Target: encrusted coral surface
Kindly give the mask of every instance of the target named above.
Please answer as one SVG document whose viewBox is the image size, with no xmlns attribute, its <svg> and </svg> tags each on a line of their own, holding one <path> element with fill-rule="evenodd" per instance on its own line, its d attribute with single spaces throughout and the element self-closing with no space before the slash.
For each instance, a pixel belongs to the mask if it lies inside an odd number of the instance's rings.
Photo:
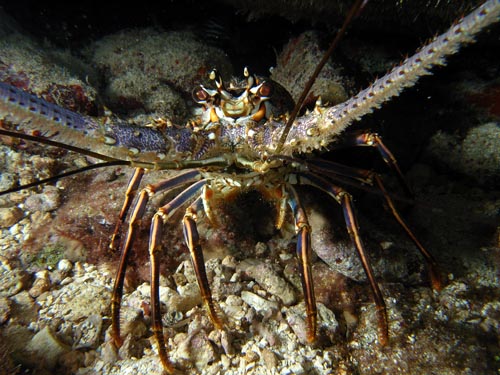
<svg viewBox="0 0 500 375">
<path fill-rule="evenodd" d="M 426 272 L 417 251 L 381 204 L 381 198 L 354 189 L 362 232 L 387 304 L 390 336 L 388 347 L 378 345 L 376 319 L 370 291 L 347 235 L 338 205 L 314 191 L 300 189 L 313 229 L 313 245 L 317 252 L 313 268 L 319 309 L 319 336 L 316 345 L 305 344 L 304 305 L 294 250 L 293 227 L 288 223 L 280 233 L 273 229 L 274 211 L 258 194 L 245 194 L 215 210 L 223 225 L 213 228 L 202 216 L 198 225 L 206 253 L 208 275 L 213 294 L 225 318 L 225 331 L 216 331 L 201 306 L 199 292 L 183 241 L 178 216 L 164 233 L 160 297 L 169 353 L 177 367 L 189 374 L 331 374 L 426 374 L 496 374 L 499 367 L 500 304 L 499 275 L 500 245 L 498 175 L 499 126 L 490 113 L 468 110 L 469 93 L 477 91 L 477 82 L 494 81 L 499 67 L 481 55 L 481 46 L 472 48 L 451 64 L 449 75 L 445 68 L 362 123 L 361 127 L 378 126 L 401 161 L 407 178 L 418 199 L 403 211 L 419 238 L 436 257 L 448 282 L 440 293 L 429 289 Z M 147 239 L 150 222 L 143 220 L 126 283 L 122 315 L 124 344 L 117 353 L 109 339 L 111 293 L 118 254 L 111 253 L 107 246 L 121 205 L 129 171 L 113 168 L 63 179 L 54 184 L 0 197 L 0 373 L 120 374 L 135 373 L 161 374 L 162 370 L 150 329 Z M 12 31 L 0 37 L 0 75 L 9 82 L 24 76 L 23 87 L 40 94 L 52 83 L 67 89 L 77 82 L 86 95 L 70 94 L 76 103 L 93 103 L 93 115 L 105 111 L 95 96 L 98 91 L 105 104 L 129 119 L 146 122 L 159 115 L 185 115 L 190 111 L 188 94 L 206 66 L 229 63 L 223 50 L 194 41 L 191 31 L 158 31 L 149 27 L 101 37 L 74 53 L 82 59 L 62 55 L 52 46 Z M 41 179 L 93 162 L 85 157 L 3 138 L 0 150 L 0 190 Z M 346 38 L 342 63 L 364 55 L 358 67 L 369 75 L 381 75 L 380 67 L 398 63 L 401 55 L 356 38 Z M 378 155 L 359 151 L 362 157 L 342 154 L 332 160 L 357 164 L 361 159 L 378 160 Z M 359 79 L 347 63 L 342 72 L 345 83 Z M 146 215 L 148 219 L 166 197 L 154 198 Z M 171 172 L 148 174 L 146 182 L 159 181 Z M 92 84 L 87 83 L 81 69 L 88 69 Z M 388 185 L 397 188 L 387 172 Z M 462 87 L 455 95 L 449 87 Z M 179 61 L 176 73 L 170 64 Z M 374 50 L 372 61 L 365 53 Z M 385 171 L 381 162 L 373 166 Z"/>
</svg>

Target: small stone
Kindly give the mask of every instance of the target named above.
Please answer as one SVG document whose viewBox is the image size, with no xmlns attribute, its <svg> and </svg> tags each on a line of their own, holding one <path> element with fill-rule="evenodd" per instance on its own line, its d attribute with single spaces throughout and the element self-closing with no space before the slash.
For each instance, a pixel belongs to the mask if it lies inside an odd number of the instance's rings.
<svg viewBox="0 0 500 375">
<path fill-rule="evenodd" d="M 294 303 L 296 299 L 295 293 L 292 286 L 274 270 L 272 266 L 258 259 L 246 259 L 239 264 L 238 268 L 254 279 L 258 283 L 269 293 L 278 297 L 282 300 L 285 305 L 290 305 Z"/>
<path fill-rule="evenodd" d="M 101 357 L 104 363 L 108 363 L 111 364 L 116 362 L 119 358 L 118 351 L 114 343 L 110 340 L 111 341 L 106 341 L 102 347 L 101 352 Z"/>
<path fill-rule="evenodd" d="M 292 329 L 300 342 L 303 344 L 307 344 L 307 324 L 305 319 L 306 315 L 305 308 L 305 304 L 306 303 L 302 302 L 298 304 L 287 309 L 286 310 L 286 319 L 288 324 Z"/>
<path fill-rule="evenodd" d="M 304 367 L 299 363 L 295 363 L 290 366 L 290 370 L 292 374 L 297 375 L 303 374 L 305 371 Z"/>
<path fill-rule="evenodd" d="M 37 320 L 39 306 L 35 302 L 33 298 L 31 297 L 27 291 L 22 291 L 11 298 L 14 303 L 12 307 L 13 309 L 13 315 L 15 314 L 19 323 L 23 324 L 28 324 L 33 321 Z"/>
<path fill-rule="evenodd" d="M 222 330 L 221 333 L 220 339 L 221 345 L 226 355 L 234 355 L 235 350 L 234 349 L 232 345 L 232 341 L 230 335 L 226 330 Z"/>
<path fill-rule="evenodd" d="M 16 182 L 16 181 L 15 177 L 13 173 L 6 172 L 2 172 L 0 175 L 0 191 L 4 191 L 14 187 Z"/>
<path fill-rule="evenodd" d="M 92 314 L 85 320 L 81 323 L 76 326 L 75 331 L 75 341 L 73 345 L 75 349 L 88 348 L 95 348 L 99 345 L 99 340 L 102 327 L 102 317 L 96 314 Z"/>
<path fill-rule="evenodd" d="M 130 335 L 126 335 L 125 339 L 122 346 L 118 349 L 118 354 L 120 358 L 140 358 L 144 350 L 144 347 L 140 340 L 138 340 L 129 334 Z"/>
<path fill-rule="evenodd" d="M 245 360 L 249 363 L 257 362 L 260 358 L 259 354 L 252 350 L 250 350 L 245 353 Z"/>
<path fill-rule="evenodd" d="M 147 331 L 147 327 L 144 321 L 143 311 L 139 309 L 130 306 L 124 305 L 121 310 L 121 315 L 120 317 L 122 322 L 121 333 L 124 337 L 130 335 L 134 338 L 139 338 L 144 336 Z"/>
<path fill-rule="evenodd" d="M 246 291 L 242 291 L 241 296 L 244 302 L 248 304 L 258 312 L 267 314 L 273 311 L 277 311 L 279 308 L 278 302 L 269 301 L 253 293 Z"/>
<path fill-rule="evenodd" d="M 46 326 L 34 336 L 27 346 L 27 351 L 31 353 L 30 361 L 35 365 L 39 362 L 43 362 L 46 368 L 53 369 L 56 365 L 59 357 L 71 349 L 61 342 L 59 340 L 54 334 L 48 326 Z"/>
<path fill-rule="evenodd" d="M 325 332 L 329 337 L 334 337 L 339 325 L 337 321 L 334 313 L 324 305 L 320 303 L 317 303 L 319 326 L 319 328 Z"/>
<path fill-rule="evenodd" d="M 225 302 L 220 304 L 220 306 L 223 310 L 225 315 L 230 321 L 235 323 L 239 325 L 244 317 L 246 313 L 245 308 L 242 306 L 243 302 L 239 297 L 235 296 L 228 296 Z"/>
<path fill-rule="evenodd" d="M 23 213 L 21 209 L 20 209 L 16 206 L 12 206 L 14 207 L 0 208 L 0 228 L 8 228 L 12 226 L 19 221 L 23 217 Z"/>
<path fill-rule="evenodd" d="M 223 354 L 221 356 L 221 364 L 224 370 L 226 370 L 230 367 L 231 363 L 230 359 L 227 355 Z"/>
<path fill-rule="evenodd" d="M 183 341 L 179 342 L 176 354 L 182 358 L 194 363 L 197 369 L 201 370 L 206 367 L 209 363 L 213 363 L 217 358 L 217 354 L 216 354 L 213 346 L 209 340 L 207 335 L 204 330 L 195 329 L 198 333 L 186 335 Z M 197 323 L 193 321 L 190 326 Z"/>
<path fill-rule="evenodd" d="M 61 203 L 61 199 L 59 190 L 53 186 L 46 186 L 43 192 L 39 194 L 35 194 L 28 197 L 25 202 L 25 205 L 28 210 L 34 212 L 36 211 L 47 212 L 53 211 L 59 207 Z"/>
<path fill-rule="evenodd" d="M 260 258 L 265 256 L 265 255 L 268 251 L 268 247 L 265 243 L 261 242 L 258 242 L 255 247 L 255 255 Z"/>
<path fill-rule="evenodd" d="M 57 268 L 60 272 L 65 273 L 69 273 L 72 269 L 73 267 L 72 262 L 66 259 L 62 259 L 58 262 L 57 267 Z"/>
<path fill-rule="evenodd" d="M 70 284 L 74 282 L 74 279 L 71 277 L 65 277 L 64 279 L 60 281 L 60 286 L 65 286 Z"/>
<path fill-rule="evenodd" d="M 183 261 L 177 268 L 173 276 L 175 282 L 177 286 L 181 285 L 185 285 L 187 283 L 196 283 L 197 279 L 196 274 L 191 261 Z"/>
<path fill-rule="evenodd" d="M 178 286 L 177 290 L 179 294 L 178 296 L 173 296 L 170 300 L 171 305 L 167 304 L 173 310 L 184 312 L 184 313 L 190 310 L 194 307 L 200 305 L 202 302 L 201 295 L 197 283 L 189 283 L 182 286 Z"/>
<path fill-rule="evenodd" d="M 221 264 L 224 266 L 235 269 L 237 265 L 237 262 L 234 256 L 226 256 L 226 257 L 222 259 Z"/>
<path fill-rule="evenodd" d="M 8 262 L 0 260 L 0 296 L 10 297 L 18 293 L 26 287 L 29 281 L 29 275 L 20 269 L 15 268 L 13 269 Z"/>
<path fill-rule="evenodd" d="M 262 359 L 265 365 L 269 370 L 276 369 L 278 362 L 276 355 L 270 350 L 267 348 L 263 348 L 261 352 Z"/>
<path fill-rule="evenodd" d="M 159 295 L 160 301 L 167 304 L 168 306 L 168 302 L 174 295 L 175 297 L 178 293 L 176 291 L 169 287 L 160 285 L 159 288 Z M 145 288 L 142 295 L 149 297 L 150 295 L 150 290 L 149 292 L 150 287 L 148 283 L 147 287 L 147 291 Z"/>
<path fill-rule="evenodd" d="M 38 298 L 41 294 L 50 289 L 51 284 L 49 274 L 50 273 L 46 270 L 42 270 L 44 271 L 40 271 L 35 274 L 35 280 L 32 287 L 31 287 L 29 291 L 29 295 L 34 298 Z"/>
</svg>

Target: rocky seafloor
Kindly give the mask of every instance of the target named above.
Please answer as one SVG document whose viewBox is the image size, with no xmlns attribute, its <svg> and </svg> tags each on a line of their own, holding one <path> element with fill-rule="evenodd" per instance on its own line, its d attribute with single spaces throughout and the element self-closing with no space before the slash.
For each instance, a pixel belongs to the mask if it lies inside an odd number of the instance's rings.
<svg viewBox="0 0 500 375">
<path fill-rule="evenodd" d="M 352 188 L 360 219 L 360 227 L 388 308 L 389 342 L 384 348 L 378 343 L 376 313 L 371 294 L 345 230 L 339 206 L 314 190 L 299 188 L 313 231 L 314 264 L 313 271 L 319 314 L 317 343 L 306 344 L 303 298 L 295 255 L 295 242 L 291 216 L 281 232 L 274 229 L 275 209 L 258 194 L 246 193 L 215 208 L 221 224 L 213 229 L 201 214 L 198 224 L 205 252 L 209 282 L 224 322 L 224 330 L 215 330 L 202 306 L 196 281 L 182 237 L 181 215 L 174 217 L 164 234 L 160 296 L 169 356 L 181 374 L 497 374 L 500 368 L 500 268 L 500 184 L 499 67 L 489 53 L 499 42 L 495 29 L 456 57 L 445 67 L 361 123 L 360 128 L 375 126 L 393 150 L 416 197 L 415 203 L 397 202 L 420 240 L 437 258 L 445 282 L 442 291 L 432 291 L 421 256 L 383 206 L 381 197 Z M 143 220 L 129 268 L 122 305 L 122 346 L 117 352 L 110 340 L 110 299 L 119 255 L 108 249 L 130 171 L 115 167 L 62 179 L 54 183 L 0 197 L 0 374 L 162 374 L 162 369 L 152 335 L 149 299 L 148 220 Z M 0 13 L 2 29 L 0 36 L 0 79 L 69 108 L 93 116 L 105 114 L 104 105 L 123 118 L 143 125 L 160 116 L 183 122 L 190 116 L 190 92 L 195 84 L 205 81 L 208 70 L 215 65 L 226 75 L 242 73 L 222 46 L 205 42 L 189 26 L 171 31 L 157 26 L 114 31 L 69 52 L 24 30 L 9 13 Z M 345 39 L 340 58 L 329 64 L 316 89 L 330 101 L 343 100 L 372 76 L 381 75 L 405 53 L 354 33 Z M 96 162 L 88 158 L 40 145 L 2 138 L 0 146 L 0 191 Z M 282 40 L 271 76 L 294 94 L 304 82 L 302 71 L 310 70 L 319 59 L 322 43 L 310 32 Z M 375 153 L 338 154 L 341 161 L 357 163 L 361 158 L 379 159 Z M 149 218 L 171 196 L 154 197 L 145 218 Z M 374 162 L 391 188 L 399 186 L 380 162 Z M 168 177 L 172 172 L 148 173 L 145 183 Z M 331 160 L 338 156 L 333 151 L 323 155 Z M 348 62 L 356 61 L 356 75 Z"/>
</svg>

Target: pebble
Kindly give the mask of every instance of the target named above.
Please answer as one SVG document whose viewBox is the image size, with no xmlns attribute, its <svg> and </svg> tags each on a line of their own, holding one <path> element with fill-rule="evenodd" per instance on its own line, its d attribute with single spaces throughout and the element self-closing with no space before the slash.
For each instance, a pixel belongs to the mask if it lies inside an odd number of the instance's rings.
<svg viewBox="0 0 500 375">
<path fill-rule="evenodd" d="M 16 223 L 23 217 L 23 213 L 21 209 L 16 206 L 12 206 L 14 207 L 0 208 L 0 228 L 8 228 L 12 226 Z"/>
<path fill-rule="evenodd" d="M 60 281 L 60 286 L 65 286 L 70 284 L 75 280 L 71 277 L 65 277 L 64 279 Z"/>
<path fill-rule="evenodd" d="M 10 264 L 4 261 L 0 261 L 0 296 L 10 297 L 18 293 L 28 285 L 29 279 L 29 275 L 20 269 L 14 268 L 16 269 L 11 268 Z"/>
<path fill-rule="evenodd" d="M 67 321 L 74 322 L 79 322 L 84 320 L 92 314 L 96 314 L 105 315 L 109 313 L 110 307 L 110 290 L 106 287 L 94 280 L 89 280 L 89 282 L 84 282 L 78 278 L 77 278 L 56 292 L 54 302 L 49 306 L 43 306 L 50 309 L 55 316 L 62 317 Z"/>
<path fill-rule="evenodd" d="M 276 311 L 280 308 L 277 302 L 270 301 L 255 294 L 247 291 L 241 291 L 241 297 L 245 303 L 246 303 L 256 310 L 257 312 L 262 313 L 268 313 L 272 311 Z"/>
<path fill-rule="evenodd" d="M 63 273 L 69 273 L 72 269 L 73 267 L 72 262 L 66 259 L 63 259 L 58 262 L 57 267 L 58 270 Z"/>
<path fill-rule="evenodd" d="M 205 331 L 197 327 L 200 323 L 199 319 L 194 319 L 189 326 L 189 334 L 177 334 L 174 340 L 176 344 L 175 347 L 175 356 L 194 363 L 195 367 L 200 371 L 210 363 L 214 362 L 217 358 L 217 355 L 212 344 Z"/>
<path fill-rule="evenodd" d="M 42 270 L 44 271 L 40 271 L 35 274 L 35 280 L 32 287 L 31 287 L 29 291 L 29 295 L 34 298 L 38 298 L 41 294 L 50 289 L 51 283 L 49 273 L 47 270 Z"/>
<path fill-rule="evenodd" d="M 336 332 L 339 326 L 338 322 L 336 319 L 335 314 L 331 310 L 321 303 L 317 303 L 319 327 L 327 332 L 329 336 L 333 336 Z"/>
<path fill-rule="evenodd" d="M 45 187 L 43 192 L 39 194 L 35 194 L 28 197 L 25 202 L 25 206 L 28 210 L 33 212 L 35 211 L 48 212 L 56 210 L 60 206 L 61 202 L 61 198 L 59 190 L 55 187 L 49 185 Z"/>
<path fill-rule="evenodd" d="M 16 181 L 15 177 L 13 173 L 6 172 L 2 172 L 0 175 L 0 191 L 4 191 L 14 187 L 16 182 Z"/>
<path fill-rule="evenodd" d="M 224 351 L 227 355 L 234 355 L 235 351 L 235 350 L 232 345 L 231 335 L 226 330 L 222 330 L 221 333 L 220 338 L 220 342 L 222 347 Z"/>
<path fill-rule="evenodd" d="M 118 359 L 118 352 L 114 344 L 111 340 L 106 342 L 105 342 L 101 350 L 101 357 L 103 362 L 111 364 L 116 362 Z"/>
<path fill-rule="evenodd" d="M 261 352 L 262 359 L 266 367 L 271 371 L 277 367 L 278 363 L 277 357 L 276 356 L 271 350 L 267 348 L 263 348 Z"/>
<path fill-rule="evenodd" d="M 39 305 L 35 304 L 35 300 L 31 297 L 27 291 L 21 291 L 21 292 L 12 297 L 11 299 L 14 303 L 12 307 L 18 321 L 22 324 L 28 324 L 33 321 L 36 321 L 38 315 Z"/>
<path fill-rule="evenodd" d="M 144 347 L 140 340 L 138 340 L 130 334 L 126 336 L 122 346 L 118 349 L 118 354 L 120 358 L 137 358 L 141 356 L 144 350 Z"/>
<path fill-rule="evenodd" d="M 291 372 L 291 374 L 298 375 L 303 374 L 305 371 L 304 367 L 299 363 L 293 363 L 289 368 L 289 369 Z"/>
<path fill-rule="evenodd" d="M 252 350 L 250 350 L 245 353 L 245 359 L 247 362 L 248 363 L 257 362 L 260 358 L 259 354 L 256 352 Z"/>
<path fill-rule="evenodd" d="M 122 305 L 120 317 L 122 323 L 121 326 L 121 333 L 124 337 L 129 335 L 135 338 L 143 337 L 147 331 L 147 327 L 145 323 L 144 318 L 143 311 L 134 307 L 126 305 Z"/>
<path fill-rule="evenodd" d="M 28 344 L 27 349 L 31 354 L 29 361 L 33 363 L 36 367 L 37 362 L 43 362 L 46 368 L 53 369 L 56 365 L 59 357 L 70 350 L 70 348 L 61 342 L 54 334 L 50 328 L 46 326 L 34 336 Z"/>
<path fill-rule="evenodd" d="M 75 331 L 75 341 L 73 345 L 74 349 L 89 348 L 96 348 L 99 343 L 100 335 L 102 328 L 102 317 L 96 314 L 92 314 L 85 320 L 76 326 Z"/>
<path fill-rule="evenodd" d="M 200 305 L 202 301 L 198 285 L 197 283 L 189 283 L 182 286 L 177 287 L 178 294 L 177 298 L 172 297 L 170 300 L 168 305 L 171 309 L 183 312 L 186 312 L 190 310 L 194 307 Z"/>
<path fill-rule="evenodd" d="M 178 295 L 177 291 L 176 291 L 169 287 L 163 286 L 159 286 L 159 297 L 162 302 L 168 305 L 170 300 L 174 297 Z M 144 288 L 142 291 L 143 295 L 149 297 L 150 295 L 150 285 L 146 284 L 147 289 Z"/>
<path fill-rule="evenodd" d="M 224 313 L 228 320 L 229 320 L 233 323 L 239 326 L 241 324 L 241 320 L 245 317 L 246 312 L 244 308 L 240 305 L 235 305 L 224 303 L 220 303 L 220 307 L 222 308 Z"/>
<path fill-rule="evenodd" d="M 224 370 L 225 368 L 225 370 L 229 368 L 231 364 L 231 362 L 227 355 L 223 354 L 221 356 L 221 363 Z"/>
<path fill-rule="evenodd" d="M 292 286 L 274 270 L 272 266 L 259 259 L 246 259 L 239 264 L 238 269 L 240 269 L 255 280 L 263 288 L 269 293 L 279 297 L 287 307 L 295 302 L 296 298 L 295 292 Z"/>
<path fill-rule="evenodd" d="M 288 324 L 295 334 L 300 342 L 305 345 L 307 342 L 307 334 L 306 332 L 307 328 L 305 318 L 305 305 L 303 302 L 299 304 L 286 309 L 286 320 Z"/>
<path fill-rule="evenodd" d="M 303 301 L 301 303 L 286 310 L 286 318 L 289 325 L 292 329 L 301 343 L 306 344 L 307 342 L 307 325 L 305 319 L 305 305 Z M 339 325 L 333 312 L 321 303 L 317 303 L 318 315 L 318 327 L 330 337 L 334 337 Z"/>
</svg>

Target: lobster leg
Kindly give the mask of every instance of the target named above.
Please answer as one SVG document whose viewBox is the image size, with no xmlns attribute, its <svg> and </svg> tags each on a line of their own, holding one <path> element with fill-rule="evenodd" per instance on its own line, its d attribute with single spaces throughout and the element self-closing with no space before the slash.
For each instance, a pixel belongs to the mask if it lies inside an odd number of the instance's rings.
<svg viewBox="0 0 500 375">
<path fill-rule="evenodd" d="M 439 291 L 442 287 L 442 280 L 437 262 L 433 256 L 421 243 L 417 238 L 399 213 L 391 197 L 385 188 L 381 178 L 378 174 L 372 171 L 344 166 L 344 165 L 323 160 L 310 163 L 313 170 L 317 170 L 323 174 L 327 175 L 333 179 L 341 180 L 338 175 L 351 178 L 365 184 L 373 186 L 376 184 L 378 191 L 382 193 L 393 216 L 416 246 L 419 250 L 425 261 L 428 269 L 432 288 Z M 348 182 L 346 179 L 341 181 Z"/>
<path fill-rule="evenodd" d="M 317 321 L 317 311 L 312 274 L 311 261 L 312 252 L 311 241 L 311 231 L 305 211 L 301 204 L 296 191 L 289 183 L 286 187 L 288 195 L 288 203 L 292 210 L 295 222 L 295 226 L 298 237 L 296 249 L 303 291 L 306 307 L 307 337 L 308 342 L 313 343 L 316 337 Z"/>
<path fill-rule="evenodd" d="M 442 286 L 442 279 L 439 271 L 437 262 L 433 256 L 430 252 L 426 250 L 414 234 L 400 215 L 395 206 L 390 196 L 386 190 L 381 178 L 375 173 L 373 173 L 373 178 L 377 184 L 379 188 L 383 194 L 386 201 L 390 209 L 392 214 L 396 220 L 405 231 L 417 247 L 422 255 L 427 265 L 431 282 L 433 289 L 437 290 L 441 290 Z"/>
<path fill-rule="evenodd" d="M 136 195 L 136 194 L 145 171 L 144 168 L 136 168 L 133 174 L 128 183 L 124 202 L 120 212 L 119 217 L 114 230 L 110 243 L 109 247 L 112 251 L 116 249 L 116 243 L 119 242 L 119 233 L 128 212 L 130 208 L 132 201 Z"/>
<path fill-rule="evenodd" d="M 159 258 L 161 247 L 162 228 L 176 210 L 199 192 L 202 187 L 206 184 L 206 180 L 201 180 L 196 182 L 184 190 L 167 204 L 158 209 L 152 219 L 150 235 L 149 249 L 151 268 L 151 294 L 152 316 L 152 329 L 158 345 L 159 355 L 164 368 L 169 373 L 173 373 L 174 369 L 168 357 L 163 332 L 163 328 L 161 320 L 159 289 L 160 263 Z"/>
<path fill-rule="evenodd" d="M 373 293 L 377 311 L 378 326 L 379 332 L 378 336 L 380 344 L 385 345 L 388 343 L 388 324 L 386 308 L 383 296 L 377 283 L 363 243 L 359 232 L 359 228 L 351 196 L 341 188 L 334 185 L 320 177 L 310 173 L 295 174 L 298 184 L 304 184 L 313 186 L 325 192 L 335 199 L 342 207 L 347 230 L 354 244 Z"/>
<path fill-rule="evenodd" d="M 112 336 L 115 343 L 118 347 L 123 343 L 120 334 L 120 308 L 123 291 L 124 280 L 129 256 L 135 237 L 136 229 L 144 213 L 150 197 L 156 193 L 162 191 L 169 190 L 193 181 L 201 177 L 198 171 L 193 170 L 181 174 L 156 184 L 147 186 L 142 190 L 133 206 L 133 209 L 128 220 L 128 230 L 126 234 L 125 240 L 121 247 L 121 251 L 120 260 L 114 283 L 111 301 L 112 327 Z"/>
<path fill-rule="evenodd" d="M 201 196 L 187 209 L 183 219 L 183 225 L 185 241 L 187 246 L 188 247 L 200 290 L 203 302 L 206 307 L 210 317 L 217 329 L 221 329 L 223 325 L 221 319 L 217 313 L 210 289 L 206 273 L 204 258 L 199 238 L 196 222 L 196 212 L 203 207 Z"/>
<path fill-rule="evenodd" d="M 338 191 L 337 196 L 343 209 L 344 216 L 348 232 L 357 250 L 365 272 L 368 278 L 374 297 L 376 305 L 379 328 L 379 340 L 382 345 L 386 345 L 388 341 L 388 325 L 386 307 L 382 294 L 375 279 L 371 265 L 367 256 L 365 248 L 359 233 L 357 219 L 353 208 L 352 197 L 347 193 L 342 191 Z"/>
<path fill-rule="evenodd" d="M 407 183 L 399 167 L 397 160 L 387 146 L 382 142 L 382 137 L 375 133 L 363 133 L 361 134 L 356 134 L 352 135 L 345 140 L 343 146 L 365 146 L 374 147 L 378 152 L 384 161 L 394 173 L 398 179 L 405 192 L 409 197 L 413 197 L 413 193 L 411 189 Z"/>
</svg>

